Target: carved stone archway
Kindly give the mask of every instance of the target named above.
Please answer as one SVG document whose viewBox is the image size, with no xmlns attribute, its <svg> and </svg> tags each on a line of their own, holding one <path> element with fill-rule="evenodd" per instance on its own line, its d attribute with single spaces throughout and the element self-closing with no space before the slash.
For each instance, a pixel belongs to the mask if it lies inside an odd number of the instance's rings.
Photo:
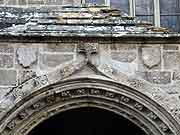
<svg viewBox="0 0 180 135">
<path fill-rule="evenodd" d="M 4 129 L 3 127 L 2 135 L 26 135 L 36 126 L 41 122 L 57 114 L 67 110 L 82 107 L 96 107 L 108 110 L 116 113 L 126 118 L 134 123 L 147 133 L 147 135 L 179 135 L 179 126 L 172 116 L 168 112 L 155 102 L 143 94 L 134 89 L 128 87 L 111 81 L 97 79 L 83 78 L 78 79 L 73 79 L 59 82 L 37 91 L 26 97 L 16 104 L 15 107 L 8 112 L 2 121 Z"/>
</svg>

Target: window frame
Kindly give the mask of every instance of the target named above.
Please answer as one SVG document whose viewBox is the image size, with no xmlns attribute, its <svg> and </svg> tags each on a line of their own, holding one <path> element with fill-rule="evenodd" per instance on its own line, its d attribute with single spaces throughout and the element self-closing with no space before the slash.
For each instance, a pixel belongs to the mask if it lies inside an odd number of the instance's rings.
<svg viewBox="0 0 180 135">
<path fill-rule="evenodd" d="M 160 23 L 160 4 L 159 0 L 153 0 L 153 6 L 154 6 L 153 10 L 154 24 L 156 27 L 160 27 L 161 26 Z M 129 15 L 133 17 L 137 16 L 136 15 L 136 0 L 129 0 Z M 110 0 L 104 0 L 106 1 L 105 4 L 107 6 L 112 6 L 110 4 Z"/>
</svg>

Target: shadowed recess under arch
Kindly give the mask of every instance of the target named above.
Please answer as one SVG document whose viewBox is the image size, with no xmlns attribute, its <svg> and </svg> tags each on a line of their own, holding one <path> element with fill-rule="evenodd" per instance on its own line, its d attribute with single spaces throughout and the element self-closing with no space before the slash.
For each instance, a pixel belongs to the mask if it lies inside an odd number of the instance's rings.
<svg viewBox="0 0 180 135">
<path fill-rule="evenodd" d="M 124 133 L 127 135 L 146 135 L 141 129 L 134 124 L 128 120 L 115 113 L 106 110 L 93 107 L 81 107 L 83 108 L 72 109 L 61 113 L 52 117 L 41 123 L 31 131 L 28 135 L 60 135 L 58 134 L 65 135 L 73 135 L 71 134 L 80 135 L 99 135 L 120 134 Z"/>
</svg>

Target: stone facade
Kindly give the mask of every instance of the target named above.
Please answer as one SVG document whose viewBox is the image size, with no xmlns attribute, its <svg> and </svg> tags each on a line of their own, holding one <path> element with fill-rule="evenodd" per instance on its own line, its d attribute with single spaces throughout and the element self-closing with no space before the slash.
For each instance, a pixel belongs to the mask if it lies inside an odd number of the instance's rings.
<svg viewBox="0 0 180 135">
<path fill-rule="evenodd" d="M 5 111 L 7 108 L 2 104 L 10 93 L 14 94 L 15 100 L 12 102 L 18 102 L 36 87 L 42 87 L 35 83 L 31 80 L 38 79 L 44 85 L 46 82 L 45 78 L 41 78 L 45 75 L 48 76 L 49 83 L 53 83 L 57 80 L 73 76 L 73 78 L 96 76 L 96 78 L 107 77 L 125 85 L 136 89 L 148 96 L 162 106 L 179 122 L 180 122 L 179 118 L 180 114 L 179 110 L 180 106 L 179 94 L 179 73 L 178 66 L 179 62 L 178 59 L 180 58 L 178 54 L 180 52 L 178 43 L 174 44 L 168 44 L 163 41 L 155 41 L 159 44 L 145 43 L 142 41 L 131 41 L 135 43 L 129 43 L 131 39 L 122 43 L 121 41 L 113 42 L 98 40 L 92 42 L 92 39 L 88 39 L 88 44 L 82 44 L 86 47 L 93 46 L 86 51 L 90 52 L 88 60 L 91 65 L 87 64 L 85 55 L 87 52 L 78 51 L 82 43 L 82 40 L 71 40 L 71 42 L 58 40 L 58 41 L 50 43 L 45 42 L 41 43 L 34 43 L 28 42 L 20 43 L 12 42 L 0 43 L 1 49 L 1 60 L 6 59 L 6 61 L 1 63 L 1 71 L 0 84 L 1 94 L 0 99 L 2 103 L 1 106 L 1 112 Z M 88 71 L 90 70 L 82 70 L 93 66 L 97 70 Z M 11 55 L 13 59 L 10 61 Z M 102 72 L 100 76 L 98 72 Z"/>
<path fill-rule="evenodd" d="M 149 44 L 141 43 L 134 44 L 124 43 L 101 43 L 102 41 L 93 44 L 97 44 L 98 48 L 102 49 L 105 54 L 105 57 L 108 57 L 106 63 L 112 63 L 116 67 L 117 65 L 117 70 L 121 71 L 125 73 L 131 71 L 131 74 L 147 81 L 152 84 L 168 85 L 172 85 L 178 81 L 180 55 L 179 44 L 166 44 L 162 43 L 156 44 L 147 43 Z M 30 74 L 37 76 L 54 70 L 62 65 L 70 63 L 79 59 L 79 55 L 83 55 L 77 51 L 78 45 L 82 43 L 80 42 L 78 43 L 73 41 L 70 43 L 57 42 L 53 43 L 1 43 L 0 62 L 1 73 L 8 74 L 3 76 L 0 82 L 1 87 L 7 86 L 11 87 L 20 84 L 18 80 L 23 80 L 26 76 L 31 76 Z M 96 61 L 96 66 L 103 62 L 103 54 L 101 59 L 100 56 L 97 56 Z M 176 50 L 166 47 L 168 46 L 172 46 Z M 11 82 L 9 78 L 13 78 Z M 9 75 L 8 72 L 13 72 Z M 88 42 L 91 44 L 91 41 Z M 20 78 L 23 76 L 23 78 L 21 79 Z"/>
<path fill-rule="evenodd" d="M 121 71 L 125 73 L 128 72 L 135 76 L 145 80 L 153 84 L 168 85 L 172 85 L 178 80 L 180 55 L 179 44 L 167 44 L 162 43 L 156 44 L 150 44 L 140 43 L 136 44 L 122 43 L 98 43 L 91 43 L 93 44 L 97 44 L 98 48 L 104 49 L 102 53 L 105 53 L 105 57 L 108 57 L 106 63 L 112 63 L 116 67 L 117 65 L 117 70 Z M 1 88 L 5 84 L 10 87 L 14 86 L 19 84 L 18 80 L 22 80 L 18 77 L 24 76 L 26 78 L 25 76 L 30 74 L 39 76 L 40 75 L 54 70 L 62 65 L 70 63 L 78 60 L 80 54 L 77 50 L 78 44 L 81 44 L 81 42 L 78 43 L 73 41 L 70 43 L 57 42 L 53 43 L 1 43 L 0 62 L 1 73 L 7 74 L 0 81 Z M 97 56 L 96 61 L 96 66 L 103 62 L 103 57 Z M 170 46 L 175 47 L 175 50 L 167 47 L 167 45 Z M 7 78 L 12 78 L 14 83 L 13 83 Z M 12 72 L 12 74 L 8 74 L 8 72 Z"/>
<path fill-rule="evenodd" d="M 78 100 L 72 106 L 79 106 L 86 104 L 101 106 L 117 112 L 115 105 L 119 106 L 121 105 L 133 110 L 129 117 L 127 108 L 124 114 L 128 117 L 141 126 L 145 126 L 148 134 L 159 135 L 180 135 L 180 93 L 179 89 L 180 79 L 180 42 L 178 34 L 167 34 L 165 29 L 161 28 L 155 28 L 151 26 L 141 27 L 137 27 L 138 22 L 132 18 L 125 17 L 120 21 L 126 21 L 126 26 L 119 26 L 122 22 L 111 24 L 124 29 L 114 31 L 112 27 L 110 32 L 105 26 L 100 27 L 97 25 L 104 25 L 105 23 L 97 22 L 83 24 L 75 23 L 74 30 L 69 28 L 72 24 L 61 22 L 56 22 L 58 27 L 52 27 L 55 22 L 41 22 L 42 17 L 38 16 L 41 20 L 36 25 L 32 22 L 21 25 L 17 25 L 0 31 L 0 120 L 0 132 L 4 135 L 26 135 L 33 126 L 63 110 L 62 106 L 58 108 L 52 108 L 55 106 L 66 101 L 71 101 L 77 97 L 87 100 L 84 104 Z M 78 18 L 83 20 L 84 14 L 80 16 L 74 16 L 73 12 L 72 14 L 68 14 L 71 21 Z M 108 8 L 108 15 L 110 14 L 111 19 L 118 16 L 116 12 L 109 12 Z M 69 29 L 53 29 L 62 27 L 62 24 L 67 25 Z M 95 16 L 96 12 L 100 12 L 98 8 L 91 9 Z M 34 119 L 28 123 L 23 122 L 30 117 Z M 52 28 L 49 31 L 43 30 L 44 26 Z M 138 119 L 146 119 L 147 123 L 142 122 L 138 122 Z M 77 29 L 78 25 L 82 25 L 81 29 Z M 65 109 L 72 105 L 64 105 Z M 25 29 L 31 23 L 32 27 Z M 88 100 L 91 96 L 94 100 Z M 148 126 L 152 127 L 152 130 L 148 129 Z M 98 98 L 99 103 L 96 102 L 96 98 Z M 57 16 L 50 16 L 59 19 Z M 99 19 L 103 16 L 96 16 Z M 109 99 L 113 103 L 110 105 Z M 37 111 L 40 115 L 36 116 Z M 141 25 L 150 25 L 141 23 Z M 94 26 L 85 26 L 94 24 Z M 47 109 L 49 112 L 43 111 Z"/>
</svg>

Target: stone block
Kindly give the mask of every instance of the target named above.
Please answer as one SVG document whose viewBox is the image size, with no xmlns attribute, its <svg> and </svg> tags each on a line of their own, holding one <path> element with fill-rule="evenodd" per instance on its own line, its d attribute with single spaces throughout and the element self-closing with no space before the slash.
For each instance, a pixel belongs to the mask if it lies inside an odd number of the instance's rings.
<svg viewBox="0 0 180 135">
<path fill-rule="evenodd" d="M 164 46 L 163 44 L 163 49 L 166 50 L 179 50 L 179 49 L 178 45 L 174 44 L 165 44 Z"/>
<path fill-rule="evenodd" d="M 63 0 L 60 0 L 56 1 L 56 4 L 58 5 L 62 5 Z"/>
<path fill-rule="evenodd" d="M 119 51 L 132 50 L 136 50 L 136 44 L 122 44 L 114 43 L 116 44 L 111 44 L 111 51 Z"/>
<path fill-rule="evenodd" d="M 36 72 L 32 70 L 20 70 L 18 74 L 18 83 L 20 84 L 32 78 L 36 77 Z"/>
<path fill-rule="evenodd" d="M 136 52 L 112 52 L 111 55 L 112 59 L 115 60 L 122 62 L 126 62 L 129 63 L 133 62 L 136 58 Z"/>
<path fill-rule="evenodd" d="M 12 86 L 16 85 L 16 81 L 17 83 L 16 79 L 17 73 L 15 70 L 0 70 L 0 85 L 6 86 L 10 86 L 14 85 Z"/>
<path fill-rule="evenodd" d="M 27 0 L 19 0 L 19 5 L 26 5 L 27 4 Z"/>
<path fill-rule="evenodd" d="M 0 46 L 0 53 L 14 53 L 14 48 L 10 45 L 7 43 L 8 44 L 4 43 L 1 43 Z"/>
<path fill-rule="evenodd" d="M 74 52 L 75 51 L 75 47 L 76 45 L 75 44 L 61 43 L 58 43 L 54 44 L 48 44 L 46 48 L 44 48 L 44 51 L 47 52 Z"/>
<path fill-rule="evenodd" d="M 63 5 L 73 5 L 73 0 L 63 0 Z"/>
<path fill-rule="evenodd" d="M 44 0 L 28 0 L 28 4 L 44 4 Z"/>
<path fill-rule="evenodd" d="M 180 52 L 164 52 L 163 56 L 164 60 L 164 68 L 166 69 L 179 70 L 180 68 Z"/>
<path fill-rule="evenodd" d="M 149 83 L 160 84 L 167 84 L 171 83 L 171 72 L 165 71 L 160 72 L 162 71 L 153 71 L 151 72 L 137 72 L 137 75 L 144 79 L 145 80 L 151 82 Z"/>
<path fill-rule="evenodd" d="M 4 3 L 4 0 L 0 0 L 0 5 Z"/>
<path fill-rule="evenodd" d="M 109 53 L 110 52 L 110 48 L 109 44 L 104 44 L 106 43 L 100 44 L 101 43 L 96 43 L 97 45 L 97 50 L 98 48 L 102 51 L 105 51 Z M 98 46 L 99 44 L 99 48 Z"/>
<path fill-rule="evenodd" d="M 14 60 L 13 62 L 14 58 L 13 55 L 1 55 L 0 53 L 0 68 L 12 68 L 14 63 Z"/>
<path fill-rule="evenodd" d="M 9 5 L 16 5 L 17 4 L 16 0 L 10 0 L 7 2 L 5 2 Z"/>
<path fill-rule="evenodd" d="M 41 69 L 48 68 L 54 68 L 59 65 L 65 62 L 67 62 L 71 60 L 73 60 L 73 55 L 67 54 L 43 54 L 39 57 L 41 57 L 40 60 L 40 65 Z"/>
</svg>

